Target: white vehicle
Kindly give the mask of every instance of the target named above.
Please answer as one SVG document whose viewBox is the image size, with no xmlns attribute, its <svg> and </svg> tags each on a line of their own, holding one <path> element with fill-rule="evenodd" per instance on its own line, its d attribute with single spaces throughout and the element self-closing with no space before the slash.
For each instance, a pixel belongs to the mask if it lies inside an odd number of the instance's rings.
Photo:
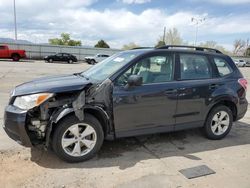
<svg viewBox="0 0 250 188">
<path fill-rule="evenodd" d="M 103 54 L 97 54 L 94 56 L 89 56 L 85 57 L 85 61 L 89 64 L 95 64 L 109 57 L 109 55 Z"/>
<path fill-rule="evenodd" d="M 234 60 L 235 64 L 239 67 L 245 67 L 246 66 L 246 62 L 243 60 Z"/>
</svg>

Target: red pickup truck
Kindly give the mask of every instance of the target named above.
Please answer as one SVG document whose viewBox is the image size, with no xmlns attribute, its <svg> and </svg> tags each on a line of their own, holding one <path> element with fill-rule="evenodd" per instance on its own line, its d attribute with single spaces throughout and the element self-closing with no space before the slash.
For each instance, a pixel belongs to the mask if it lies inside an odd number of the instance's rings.
<svg viewBox="0 0 250 188">
<path fill-rule="evenodd" d="M 9 49 L 7 45 L 0 45 L 0 58 L 10 59 L 9 58 L 13 59 L 13 61 L 18 61 L 22 58 L 26 58 L 26 55 L 25 50 L 13 50 Z"/>
</svg>

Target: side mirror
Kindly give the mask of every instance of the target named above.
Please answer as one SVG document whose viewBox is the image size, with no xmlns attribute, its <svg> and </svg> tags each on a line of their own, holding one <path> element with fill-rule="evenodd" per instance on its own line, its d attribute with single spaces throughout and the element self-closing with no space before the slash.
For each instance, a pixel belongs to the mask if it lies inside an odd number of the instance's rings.
<svg viewBox="0 0 250 188">
<path fill-rule="evenodd" d="M 127 82 L 127 86 L 130 87 L 137 86 L 141 86 L 143 82 L 143 78 L 141 76 L 137 75 L 130 75 Z"/>
</svg>

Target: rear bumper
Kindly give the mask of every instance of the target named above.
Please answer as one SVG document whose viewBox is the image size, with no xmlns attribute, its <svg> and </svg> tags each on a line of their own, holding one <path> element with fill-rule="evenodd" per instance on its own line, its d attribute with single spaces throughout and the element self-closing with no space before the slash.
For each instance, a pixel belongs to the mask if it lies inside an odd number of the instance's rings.
<svg viewBox="0 0 250 188">
<path fill-rule="evenodd" d="M 8 105 L 5 109 L 4 119 L 4 123 L 3 127 L 5 131 L 9 137 L 17 142 L 22 145 L 27 147 L 31 147 L 32 145 L 29 137 L 27 133 L 25 123 L 26 123 L 26 119 L 27 111 L 22 110 L 15 107 L 11 105 Z"/>
<path fill-rule="evenodd" d="M 243 98 L 244 99 L 240 99 L 237 109 L 237 114 L 236 121 L 243 118 L 246 113 L 248 109 L 248 103 L 247 99 Z"/>
</svg>

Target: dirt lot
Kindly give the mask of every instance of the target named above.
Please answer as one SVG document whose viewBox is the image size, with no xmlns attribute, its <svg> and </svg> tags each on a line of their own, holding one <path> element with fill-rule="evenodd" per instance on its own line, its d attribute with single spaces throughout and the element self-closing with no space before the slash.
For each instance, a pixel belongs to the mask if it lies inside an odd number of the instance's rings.
<svg viewBox="0 0 250 188">
<path fill-rule="evenodd" d="M 52 152 L 48 152 L 36 149 L 28 149 L 19 145 L 7 137 L 2 128 L 4 107 L 8 101 L 9 93 L 14 86 L 31 79 L 43 76 L 57 74 L 78 72 L 87 68 L 89 66 L 83 63 L 70 65 L 62 63 L 52 64 L 46 64 L 43 62 L 12 62 L 0 61 L 1 66 L 0 71 L 0 138 L 0 188 L 11 187 L 99 187 L 106 188 L 113 187 L 124 188 L 172 187 L 200 187 L 205 187 L 250 188 L 250 112 L 239 122 L 235 123 L 231 132 L 224 140 L 216 141 L 206 140 L 198 130 L 185 131 L 174 133 L 161 134 L 135 138 L 122 139 L 115 142 L 105 142 L 99 154 L 93 159 L 84 163 L 74 164 L 68 164 L 58 159 Z M 184 168 L 194 167 L 203 164 L 207 165 L 216 172 L 216 174 L 189 180 L 184 177 L 179 171 Z M 246 77 L 250 80 L 250 68 L 243 68 L 242 71 Z M 250 102 L 250 96 L 248 92 L 248 98 Z"/>
</svg>

